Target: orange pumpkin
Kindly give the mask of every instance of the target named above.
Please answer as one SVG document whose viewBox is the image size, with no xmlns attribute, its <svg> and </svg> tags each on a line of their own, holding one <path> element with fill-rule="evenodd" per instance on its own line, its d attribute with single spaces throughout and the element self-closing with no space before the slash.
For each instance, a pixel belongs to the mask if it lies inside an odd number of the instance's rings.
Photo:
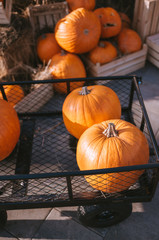
<svg viewBox="0 0 159 240">
<path fill-rule="evenodd" d="M 123 120 L 117 119 L 113 120 L 106 121 L 94 125 L 85 131 L 80 138 L 77 145 L 77 152 L 76 152 L 78 167 L 79 165 L 80 170 L 92 170 L 128 166 L 144 164 L 147 164 L 149 159 L 149 148 L 147 140 L 143 133 L 135 126 L 132 124 Z M 135 184 L 139 177 L 143 172 L 143 170 L 135 171 L 110 173 L 106 174 L 85 176 L 88 183 L 94 188 L 101 191 L 109 193 L 119 192 L 128 189 L 131 185 Z"/>
<path fill-rule="evenodd" d="M 93 62 L 94 64 L 98 63 L 103 64 L 107 63 L 111 61 L 117 57 L 117 50 L 115 46 L 111 43 L 107 41 L 100 41 L 97 46 L 88 53 L 88 57 L 92 63 Z"/>
<path fill-rule="evenodd" d="M 119 34 L 120 30 L 121 30 L 122 24 L 120 16 L 116 10 L 110 7 L 101 7 L 103 8 L 98 8 L 94 10 L 95 15 L 99 18 L 101 25 L 101 37 L 104 38 L 108 38 L 113 37 Z"/>
<path fill-rule="evenodd" d="M 122 28 L 127 27 L 125 28 L 130 28 L 131 26 L 131 21 L 129 17 L 127 16 L 128 15 L 122 12 L 119 12 L 119 14 L 121 18 L 122 24 Z"/>
<path fill-rule="evenodd" d="M 70 10 L 72 11 L 77 9 L 78 8 L 84 8 L 88 10 L 93 10 L 95 8 L 95 4 L 96 4 L 95 0 L 66 0 L 68 4 Z"/>
<path fill-rule="evenodd" d="M 16 112 L 12 106 L 6 101 L 4 100 L 0 100 L 0 161 L 4 159 L 9 156 L 15 147 L 18 141 L 20 134 L 20 123 Z"/>
<path fill-rule="evenodd" d="M 111 89 L 105 86 L 101 85 L 93 85 L 95 86 L 90 86 L 76 89 L 69 94 L 66 98 L 63 104 L 62 110 L 63 118 L 65 126 L 69 133 L 78 139 L 86 129 L 93 125 L 93 124 L 101 122 L 105 120 L 119 118 L 121 117 L 121 106 L 118 97 L 115 92 Z"/>
<path fill-rule="evenodd" d="M 42 62 L 48 63 L 48 62 L 52 57 L 54 55 L 60 52 L 61 50 L 61 49 L 57 42 L 55 38 L 55 34 L 53 33 L 47 33 L 43 34 L 38 38 L 37 43 L 37 54 L 39 58 Z"/>
<path fill-rule="evenodd" d="M 86 71 L 83 63 L 80 58 L 76 55 L 71 53 L 66 52 L 62 50 L 61 53 L 59 53 L 53 56 L 50 64 L 49 69 L 54 79 L 58 79 L 75 78 L 85 78 L 86 76 Z M 55 90 L 62 93 L 67 93 L 67 86 L 66 82 L 62 83 L 55 83 L 54 85 Z M 83 86 L 84 82 L 83 81 L 81 82 L 71 82 L 70 85 L 70 91 L 78 87 Z"/>
<path fill-rule="evenodd" d="M 20 100 L 24 98 L 24 92 L 22 88 L 18 85 L 4 85 L 4 89 L 8 102 L 13 106 L 17 104 Z M 0 99 L 3 99 L 2 93 L 0 91 Z"/>
<path fill-rule="evenodd" d="M 131 29 L 127 28 L 123 28 L 117 38 L 118 45 L 119 49 L 123 54 L 127 54 L 132 53 L 138 51 L 142 48 L 142 41 L 138 33 L 135 31 Z"/>
<path fill-rule="evenodd" d="M 94 48 L 97 44 L 99 40 L 101 33 L 101 26 L 99 21 L 95 14 L 91 11 L 87 10 L 83 8 L 78 8 L 70 13 L 60 20 L 57 23 L 55 27 L 55 37 L 59 45 L 65 50 L 69 52 L 78 54 L 87 52 Z"/>
</svg>

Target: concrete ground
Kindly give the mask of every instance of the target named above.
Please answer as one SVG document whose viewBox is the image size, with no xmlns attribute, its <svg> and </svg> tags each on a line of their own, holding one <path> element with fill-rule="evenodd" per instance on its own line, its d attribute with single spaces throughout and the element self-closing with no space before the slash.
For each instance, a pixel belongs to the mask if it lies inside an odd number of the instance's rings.
<svg viewBox="0 0 159 240">
<path fill-rule="evenodd" d="M 79 221 L 77 217 L 77 207 L 71 207 L 39 209 L 23 210 L 13 210 L 7 211 L 8 215 L 8 220 L 4 229 L 0 230 L 0 240 L 50 240 L 54 239 L 59 240 L 65 239 L 70 240 L 70 239 L 79 240 L 129 240 L 159 240 L 159 226 L 158 228 L 159 216 L 158 206 L 159 204 L 159 185 L 151 202 L 143 203 L 134 203 L 132 213 L 129 218 L 118 224 L 107 228 L 91 228 L 83 226 Z M 145 104 L 155 136 L 159 144 L 159 69 L 150 63 L 147 62 L 145 67 L 134 73 L 141 77 L 142 75 L 143 83 L 141 86 L 141 90 Z"/>
</svg>

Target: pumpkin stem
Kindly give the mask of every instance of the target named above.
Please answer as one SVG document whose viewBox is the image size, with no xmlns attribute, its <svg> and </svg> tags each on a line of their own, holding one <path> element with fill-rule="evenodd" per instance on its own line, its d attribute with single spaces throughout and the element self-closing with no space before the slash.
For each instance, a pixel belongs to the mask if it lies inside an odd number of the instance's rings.
<svg viewBox="0 0 159 240">
<path fill-rule="evenodd" d="M 98 46 L 104 48 L 105 47 L 105 43 L 103 42 L 99 42 Z"/>
<path fill-rule="evenodd" d="M 103 133 L 106 137 L 107 135 L 107 138 L 112 137 L 117 137 L 118 135 L 118 133 L 116 129 L 115 130 L 115 125 L 113 123 L 109 123 L 108 126 L 108 128 L 103 131 Z"/>
<path fill-rule="evenodd" d="M 87 87 L 88 86 L 86 86 L 82 87 L 82 90 L 80 91 L 79 92 L 80 95 L 86 95 L 90 93 L 91 91 L 92 90 L 88 90 Z"/>
<path fill-rule="evenodd" d="M 61 56 L 62 56 L 66 55 L 66 51 L 63 49 L 61 49 Z"/>
<path fill-rule="evenodd" d="M 84 34 L 87 35 L 89 34 L 89 30 L 88 29 L 84 29 Z"/>
</svg>

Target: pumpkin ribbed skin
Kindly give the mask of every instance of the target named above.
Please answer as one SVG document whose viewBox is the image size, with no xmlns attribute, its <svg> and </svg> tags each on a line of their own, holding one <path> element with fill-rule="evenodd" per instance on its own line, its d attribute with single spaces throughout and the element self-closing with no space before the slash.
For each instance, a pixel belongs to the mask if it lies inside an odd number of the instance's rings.
<svg viewBox="0 0 159 240">
<path fill-rule="evenodd" d="M 135 31 L 131 29 L 127 28 L 123 28 L 119 35 L 118 36 L 117 40 L 119 49 L 123 54 L 127 54 L 135 52 L 140 50 L 142 46 L 142 41 L 138 33 Z"/>
<path fill-rule="evenodd" d="M 121 117 L 121 106 L 118 97 L 115 92 L 111 89 L 105 86 L 99 85 L 95 85 L 93 86 L 89 86 L 85 89 L 80 88 L 76 89 L 69 94 L 66 98 L 63 104 L 62 111 L 64 123 L 66 128 L 70 134 L 77 138 L 79 138 L 86 129 L 96 123 L 101 122 L 105 120 L 119 118 Z M 88 94 L 82 95 L 86 91 L 88 91 Z"/>
<path fill-rule="evenodd" d="M 117 50 L 113 44 L 107 41 L 100 41 L 98 45 L 88 53 L 88 57 L 94 64 L 98 63 L 103 64 L 107 63 L 111 61 L 117 57 Z"/>
<path fill-rule="evenodd" d="M 78 166 L 79 166 L 80 170 L 88 170 L 120 167 L 125 166 L 130 166 L 134 165 L 147 164 L 149 159 L 149 148 L 147 140 L 143 133 L 135 126 L 130 123 L 119 119 L 114 120 L 106 121 L 94 125 L 85 131 L 80 138 L 77 145 L 77 150 L 76 154 Z M 109 193 L 118 192 L 128 189 L 131 185 L 135 184 L 139 177 L 143 173 L 142 169 L 137 171 L 135 171 L 116 173 L 110 173 L 106 174 L 85 176 L 86 180 L 92 187 L 101 191 Z M 104 134 L 110 123 L 113 123 L 117 132 L 116 136 L 108 136 Z"/>
<path fill-rule="evenodd" d="M 16 112 L 12 106 L 6 101 L 4 100 L 0 100 L 0 161 L 4 159 L 9 156 L 15 147 L 18 141 L 20 134 L 20 123 Z"/>
<path fill-rule="evenodd" d="M 52 75 L 54 79 L 58 79 L 75 78 L 85 78 L 86 76 L 86 71 L 83 63 L 81 60 L 77 55 L 63 51 L 60 51 L 62 52 L 53 56 L 49 67 Z M 67 93 L 67 86 L 66 82 L 62 83 L 56 83 L 54 84 L 54 88 L 59 92 L 63 93 Z M 71 91 L 76 88 L 82 86 L 84 82 L 71 82 L 70 85 L 70 89 Z"/>
<path fill-rule="evenodd" d="M 95 4 L 96 4 L 95 0 L 66 0 L 68 4 L 70 10 L 72 10 L 72 11 L 77 9 L 78 8 L 84 8 L 88 10 L 93 10 L 95 8 Z"/>
<path fill-rule="evenodd" d="M 101 33 L 101 26 L 99 20 L 93 12 L 85 9 L 83 8 L 79 8 L 73 11 L 65 17 L 58 21 L 55 27 L 55 37 L 59 45 L 65 50 L 69 52 L 78 54 L 87 52 L 94 48 L 97 44 L 99 40 Z"/>
<path fill-rule="evenodd" d="M 47 33 L 43 34 L 38 38 L 37 43 L 37 54 L 39 58 L 42 62 L 48 63 L 48 62 L 52 57 L 54 55 L 60 52 L 61 50 L 61 49 L 57 42 L 55 38 L 55 34 L 53 33 Z"/>
<path fill-rule="evenodd" d="M 24 92 L 22 88 L 18 85 L 6 85 L 5 84 L 4 89 L 8 102 L 13 106 L 18 103 L 22 98 L 23 100 L 24 94 Z M 2 93 L 0 91 L 0 99 L 3 99 Z"/>
<path fill-rule="evenodd" d="M 120 16 L 116 10 L 110 7 L 101 7 L 103 8 L 98 8 L 94 10 L 95 15 L 99 18 L 101 25 L 101 38 L 108 38 L 113 37 L 119 34 L 120 30 L 121 30 L 122 24 Z"/>
</svg>

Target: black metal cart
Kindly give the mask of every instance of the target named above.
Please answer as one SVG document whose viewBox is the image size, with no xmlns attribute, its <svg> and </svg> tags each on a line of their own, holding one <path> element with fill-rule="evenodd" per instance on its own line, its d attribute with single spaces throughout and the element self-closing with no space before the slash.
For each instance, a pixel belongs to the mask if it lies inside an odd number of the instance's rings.
<svg viewBox="0 0 159 240">
<path fill-rule="evenodd" d="M 98 77 L 82 79 L 66 79 L 35 81 L 4 83 L 0 83 L 0 89 L 3 95 L 6 100 L 5 85 L 15 85 L 20 84 L 25 91 L 26 96 L 16 108 L 21 124 L 21 133 L 19 141 L 16 147 L 10 156 L 6 159 L 0 162 L 0 221 L 1 225 L 5 224 L 7 218 L 7 214 L 6 210 L 15 209 L 43 208 L 48 207 L 78 206 L 78 214 L 80 221 L 84 224 L 94 227 L 104 227 L 118 223 L 129 216 L 132 211 L 132 202 L 138 202 L 151 201 L 157 186 L 159 174 L 159 158 L 158 147 L 153 132 L 144 104 L 140 90 L 139 84 L 142 79 L 136 76 L 113 76 L 109 77 Z M 149 163 L 145 165 L 141 165 L 125 167 L 94 170 L 88 171 L 80 171 L 76 162 L 76 146 L 77 140 L 68 133 L 64 125 L 62 117 L 62 105 L 66 96 L 65 94 L 60 94 L 54 91 L 51 97 L 40 107 L 36 108 L 40 102 L 39 97 L 44 100 L 48 94 L 46 90 L 54 82 L 66 82 L 68 94 L 71 81 L 81 81 L 85 81 L 85 85 L 103 84 L 113 89 L 119 97 L 122 108 L 122 119 L 132 123 L 142 130 L 148 140 L 150 151 Z M 100 174 L 117 172 L 121 175 L 130 170 L 133 174 L 142 169 L 145 171 L 135 184 L 125 191 L 114 193 L 106 193 L 93 189 L 85 180 L 84 175 Z M 35 93 L 28 95 L 31 91 Z"/>
</svg>

